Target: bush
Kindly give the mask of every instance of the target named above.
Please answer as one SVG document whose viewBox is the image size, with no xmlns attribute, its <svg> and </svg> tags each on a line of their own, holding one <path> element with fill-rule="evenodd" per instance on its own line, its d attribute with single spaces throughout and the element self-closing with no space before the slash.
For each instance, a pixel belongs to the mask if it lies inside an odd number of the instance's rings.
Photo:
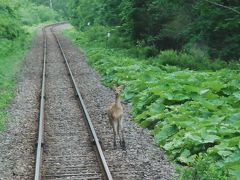
<svg viewBox="0 0 240 180">
<path fill-rule="evenodd" d="M 217 59 L 212 59 L 214 60 L 209 59 L 207 55 L 204 54 L 201 50 L 197 49 L 190 49 L 190 50 L 179 52 L 173 50 L 161 51 L 159 55 L 156 58 L 152 59 L 154 65 L 166 65 L 177 66 L 194 70 L 217 70 L 223 68 L 229 67 L 229 65 L 225 62 L 221 60 Z M 232 68 L 234 68 L 233 65 Z"/>
<path fill-rule="evenodd" d="M 19 34 L 23 32 L 23 30 L 20 25 L 17 18 L 17 14 L 13 7 L 11 6 L 10 2 L 5 1 L 1 0 L 0 1 L 0 37 L 1 39 L 5 39 L 12 40 L 19 36 Z"/>
<path fill-rule="evenodd" d="M 154 46 L 147 46 L 144 41 L 139 41 L 135 46 L 128 37 L 124 37 L 116 27 L 115 29 L 108 27 L 100 25 L 94 24 L 86 27 L 84 31 L 75 34 L 76 40 L 79 41 L 84 42 L 87 46 L 102 47 L 113 49 L 117 49 L 124 52 L 128 56 L 135 58 L 145 59 L 150 58 L 151 59 L 147 59 L 152 62 L 153 65 L 158 66 L 167 65 L 176 66 L 193 70 L 218 70 L 223 68 L 230 67 L 233 69 L 237 69 L 236 63 L 230 61 L 231 65 L 228 65 L 226 62 L 219 59 L 210 59 L 205 51 L 195 48 L 188 49 L 180 52 L 172 50 L 161 51 L 159 55 L 158 49 Z M 110 37 L 106 37 L 108 33 L 110 33 Z"/>
<path fill-rule="evenodd" d="M 20 8 L 20 10 L 21 22 L 26 25 L 32 25 L 42 23 L 48 21 L 56 21 L 60 19 L 60 17 L 57 13 L 57 12 L 50 8 L 42 5 L 38 6 L 32 3 L 28 3 Z"/>
<path fill-rule="evenodd" d="M 180 176 L 180 180 L 190 179 L 199 180 L 224 180 L 229 178 L 225 175 L 223 175 L 227 173 L 223 171 L 223 170 L 216 166 L 212 159 L 205 155 L 199 155 L 194 162 L 188 167 L 178 169 L 181 175 Z"/>
<path fill-rule="evenodd" d="M 129 49 L 132 45 L 127 39 L 127 38 L 122 37 L 120 33 L 115 29 L 113 29 L 109 27 L 98 25 L 90 25 L 90 26 L 85 28 L 84 32 L 77 33 L 76 32 L 75 37 L 77 41 L 84 41 L 86 44 L 91 45 L 89 44 L 94 44 L 93 46 L 97 47 L 101 46 L 109 48 Z M 110 33 L 110 37 L 108 37 L 108 33 Z M 73 32 L 74 34 L 74 29 Z"/>
</svg>

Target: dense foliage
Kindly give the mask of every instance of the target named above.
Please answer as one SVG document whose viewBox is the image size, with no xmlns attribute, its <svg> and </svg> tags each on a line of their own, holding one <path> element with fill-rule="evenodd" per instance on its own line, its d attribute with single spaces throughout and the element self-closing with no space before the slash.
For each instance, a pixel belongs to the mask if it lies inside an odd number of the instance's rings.
<svg viewBox="0 0 240 180">
<path fill-rule="evenodd" d="M 17 0 L 0 0 L 0 38 L 3 39 L 13 39 L 19 36 L 20 34 L 24 32 L 22 25 L 30 25 L 37 24 L 48 21 L 54 21 L 59 19 L 59 17 L 56 12 L 49 8 L 44 6 L 35 6 L 37 5 L 31 3 L 27 0 L 15 1 Z"/>
<path fill-rule="evenodd" d="M 240 169 L 240 154 L 239 103 L 240 81 L 238 64 L 240 49 L 239 27 L 240 19 L 239 11 L 240 5 L 237 1 L 198 1 L 136 0 L 108 1 L 95 0 L 92 4 L 85 1 L 78 1 L 71 0 L 69 5 L 71 22 L 81 33 L 70 32 L 70 36 L 86 49 L 89 57 L 89 61 L 103 77 L 104 82 L 108 85 L 125 84 L 124 98 L 132 104 L 134 120 L 143 127 L 150 129 L 156 141 L 167 153 L 171 159 L 180 164 L 180 179 L 239 179 Z M 235 64 L 229 60 L 236 60 Z M 145 62 L 146 57 L 151 57 Z M 111 36 L 106 37 L 111 32 Z"/>
<path fill-rule="evenodd" d="M 77 42 L 80 46 L 85 48 L 90 62 L 98 71 L 102 76 L 105 84 L 124 84 L 125 88 L 123 96 L 125 100 L 132 104 L 134 120 L 142 126 L 151 129 L 157 143 L 161 145 L 166 151 L 170 158 L 183 165 L 191 167 L 185 169 L 182 174 L 182 179 L 226 179 L 227 173 L 232 176 L 239 177 L 240 163 L 239 155 L 240 151 L 239 127 L 240 111 L 240 80 L 239 71 L 227 69 L 223 69 L 215 71 L 201 71 L 183 70 L 178 67 L 160 65 L 156 66 L 151 63 L 132 56 L 132 51 L 121 48 L 113 48 L 110 39 L 106 42 L 104 35 L 110 30 L 101 26 L 86 28 L 84 32 L 71 31 L 67 34 Z M 151 61 L 157 61 L 159 57 L 157 57 Z"/>
<path fill-rule="evenodd" d="M 0 0 L 0 131 L 4 126 L 7 114 L 5 111 L 5 109 L 10 101 L 14 95 L 13 91 L 16 80 L 16 76 L 21 66 L 21 60 L 24 52 L 30 43 L 33 32 L 32 27 L 34 25 L 48 21 L 54 21 L 60 18 L 52 9 L 44 6 L 37 6 L 31 3 L 27 0 Z"/>
<path fill-rule="evenodd" d="M 62 15 L 62 17 L 66 18 L 68 14 L 68 10 L 67 5 L 68 7 L 68 2 L 65 0 L 29 0 L 32 2 L 38 5 L 38 6 L 43 5 L 44 7 L 48 7 L 56 11 L 60 14 Z"/>
<path fill-rule="evenodd" d="M 49 21 L 53 22 L 58 21 L 61 19 L 58 13 L 52 9 L 48 7 L 41 5 L 38 6 L 32 3 L 29 3 L 29 1 L 24 2 L 26 3 L 21 3 L 21 7 L 19 10 L 20 15 L 21 19 L 19 20 L 25 25 L 30 25 L 43 23 Z"/>
<path fill-rule="evenodd" d="M 12 40 L 13 39 L 19 36 L 19 34 L 23 32 L 23 31 L 17 18 L 17 14 L 16 12 L 9 2 L 9 1 L 4 0 L 0 0 L 0 36 L 1 40 L 4 39 Z"/>
<path fill-rule="evenodd" d="M 214 58 L 221 58 L 227 61 L 234 59 L 234 60 L 238 60 L 240 56 L 240 37 L 239 33 L 240 19 L 240 5 L 238 0 L 227 1 L 221 0 L 214 1 L 224 6 L 229 7 L 237 11 L 237 12 L 230 9 L 213 4 L 208 1 L 193 1 L 191 0 L 185 1 L 151 0 L 123 0 L 119 1 L 115 0 L 99 0 L 89 1 L 83 0 L 79 1 L 73 0 L 69 0 L 69 10 L 70 18 L 73 24 L 80 29 L 84 29 L 89 24 L 98 23 L 116 28 L 124 35 L 128 35 L 136 44 L 140 43 L 145 46 L 150 46 L 159 50 L 173 49 L 176 50 L 188 50 L 194 48 L 198 48 L 204 53 Z"/>
</svg>

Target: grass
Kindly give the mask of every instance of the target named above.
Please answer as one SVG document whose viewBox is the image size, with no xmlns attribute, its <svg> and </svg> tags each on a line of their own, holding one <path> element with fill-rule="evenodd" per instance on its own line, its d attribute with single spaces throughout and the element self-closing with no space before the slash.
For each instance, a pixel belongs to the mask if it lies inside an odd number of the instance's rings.
<svg viewBox="0 0 240 180">
<path fill-rule="evenodd" d="M 21 66 L 24 54 L 31 42 L 34 32 L 33 28 L 29 28 L 27 33 L 26 33 L 12 41 L 6 39 L 2 39 L 0 43 L 0 130 L 3 130 L 4 128 L 7 117 L 7 113 L 5 111 L 11 100 L 14 96 L 14 90 L 16 83 L 17 76 L 21 68 Z"/>
</svg>

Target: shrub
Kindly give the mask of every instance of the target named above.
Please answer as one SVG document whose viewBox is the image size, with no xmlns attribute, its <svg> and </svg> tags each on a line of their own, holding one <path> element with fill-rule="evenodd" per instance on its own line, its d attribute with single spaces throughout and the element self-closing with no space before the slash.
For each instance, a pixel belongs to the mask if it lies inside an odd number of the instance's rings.
<svg viewBox="0 0 240 180">
<path fill-rule="evenodd" d="M 228 67 L 230 67 L 225 61 L 223 61 L 219 59 L 209 59 L 207 55 L 204 54 L 201 50 L 197 49 L 190 49 L 190 50 L 179 52 L 172 50 L 161 51 L 159 55 L 156 58 L 152 59 L 154 65 L 166 65 L 177 66 L 194 70 L 216 70 Z M 235 67 L 231 66 L 233 68 Z"/>
<path fill-rule="evenodd" d="M 0 37 L 1 39 L 5 39 L 12 40 L 19 36 L 19 34 L 23 32 L 23 30 L 20 25 L 17 18 L 17 14 L 13 7 L 11 6 L 10 2 L 5 1 L 1 0 L 0 1 Z"/>
<path fill-rule="evenodd" d="M 180 174 L 180 180 L 190 179 L 199 180 L 224 180 L 229 178 L 225 175 L 227 173 L 223 171 L 223 170 L 216 166 L 214 161 L 212 159 L 205 155 L 199 155 L 196 159 L 189 167 L 181 168 L 179 170 Z"/>
<path fill-rule="evenodd" d="M 50 8 L 42 5 L 38 6 L 32 3 L 28 3 L 28 4 L 21 6 L 20 10 L 21 22 L 26 25 L 32 25 L 42 23 L 48 21 L 56 21 L 60 19 L 60 17 L 57 13 L 57 12 Z"/>
</svg>

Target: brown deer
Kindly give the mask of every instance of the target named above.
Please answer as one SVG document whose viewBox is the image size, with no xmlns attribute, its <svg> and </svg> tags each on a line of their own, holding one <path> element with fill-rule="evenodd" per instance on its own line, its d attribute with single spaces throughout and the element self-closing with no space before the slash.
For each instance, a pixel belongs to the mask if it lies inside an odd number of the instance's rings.
<svg viewBox="0 0 240 180">
<path fill-rule="evenodd" d="M 118 135 L 120 140 L 120 144 L 123 150 L 124 148 L 125 150 L 125 144 L 123 128 L 123 122 L 122 118 L 123 114 L 123 109 L 120 98 L 120 94 L 123 88 L 123 86 L 115 87 L 115 86 L 113 87 L 115 94 L 115 102 L 112 103 L 107 109 L 107 114 L 109 119 L 110 125 L 111 125 L 113 129 L 114 139 L 113 143 L 114 147 L 115 150 L 116 148 L 116 136 Z M 120 134 L 121 132 L 121 136 Z"/>
</svg>

